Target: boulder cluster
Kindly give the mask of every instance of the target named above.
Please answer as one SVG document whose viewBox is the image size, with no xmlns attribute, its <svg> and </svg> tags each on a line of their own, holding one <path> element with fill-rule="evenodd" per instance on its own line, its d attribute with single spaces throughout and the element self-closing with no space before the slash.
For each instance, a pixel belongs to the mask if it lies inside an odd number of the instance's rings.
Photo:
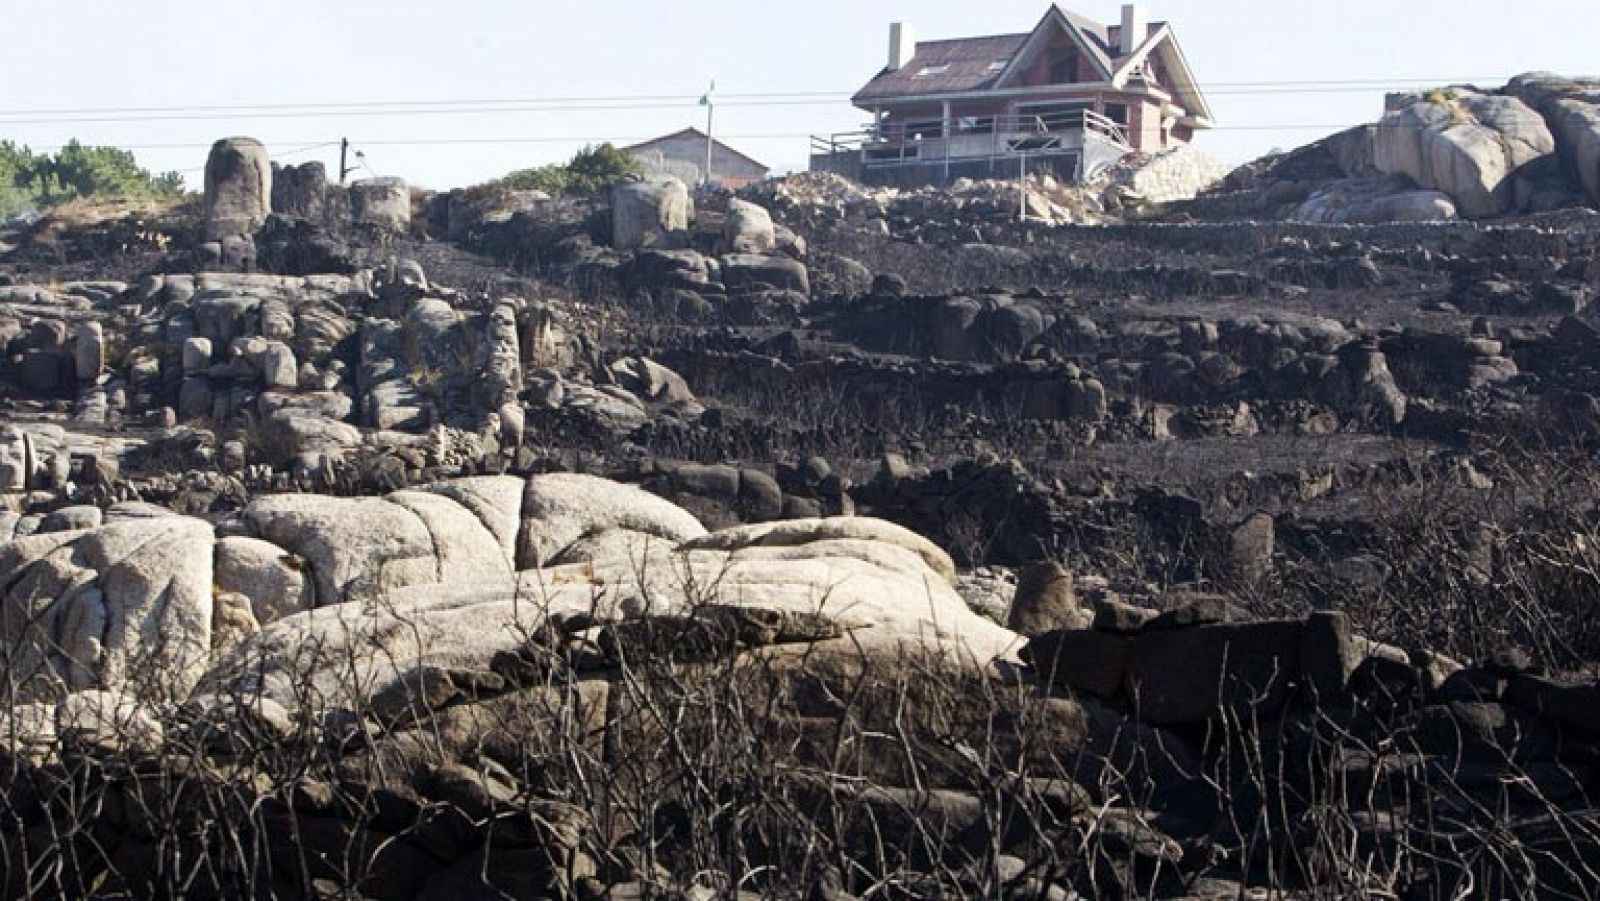
<svg viewBox="0 0 1600 901">
<path fill-rule="evenodd" d="M 1382 119 L 1301 149 L 1247 166 L 1230 176 L 1219 194 L 1202 205 L 1241 213 L 1274 214 L 1295 221 L 1334 223 L 1421 222 L 1490 218 L 1552 210 L 1580 202 L 1600 202 L 1600 85 L 1543 73 L 1529 73 L 1494 91 L 1463 85 L 1389 96 Z"/>
<path fill-rule="evenodd" d="M 158 886 L 164 854 L 142 805 L 153 787 L 118 766 L 154 773 L 181 755 L 206 773 L 166 790 L 205 804 L 228 785 L 246 809 L 214 824 L 274 861 L 300 861 L 301 871 L 229 874 L 229 853 L 189 849 L 227 866 L 203 878 L 204 894 L 260 878 L 291 892 L 306 879 L 347 880 L 372 898 L 438 898 L 471 886 L 588 897 L 667 889 L 671 876 L 652 860 L 689 838 L 604 823 L 695 802 L 679 779 L 748 780 L 666 751 L 720 753 L 733 737 L 767 780 L 763 804 L 832 811 L 846 832 L 813 834 L 856 867 L 948 868 L 961 891 L 1031 882 L 1050 895 L 1068 890 L 1221 897 L 1250 875 L 1217 863 L 1268 851 L 1287 856 L 1300 879 L 1324 867 L 1308 817 L 1323 798 L 1362 789 L 1381 817 L 1341 824 L 1394 854 L 1414 843 L 1469 855 L 1496 804 L 1527 810 L 1506 840 L 1547 844 L 1588 781 L 1598 734 L 1592 689 L 1559 684 L 1512 655 L 1467 668 L 1439 655 L 1390 647 L 1356 636 L 1342 613 L 1249 623 L 1220 595 L 1177 595 L 1153 610 L 1048 563 L 1023 569 L 1003 627 L 968 608 L 949 555 L 916 533 L 873 518 L 801 519 L 708 532 L 688 511 L 638 489 L 583 475 L 460 479 L 369 500 L 269 495 L 215 524 L 153 508 L 113 508 L 101 522 L 69 521 L 1 545 L 6 757 L 33 791 L 92 772 L 93 796 L 120 806 L 87 827 L 102 849 L 68 880 L 109 880 L 134 892 Z M 885 856 L 858 833 L 909 823 L 931 830 Z M 613 781 L 596 797 L 550 779 L 558 757 L 577 753 L 575 777 Z M 1418 876 L 1430 890 L 1466 886 L 1476 874 L 1465 862 Z M 42 852 L 30 844 L 7 849 L 8 872 L 27 872 Z M 846 898 L 838 868 L 822 868 L 809 883 Z M 41 825 L 58 802 L 44 797 L 15 815 Z M 1053 875 L 1026 875 L 1067 864 L 1063 840 L 1082 842 L 1075 864 Z M 700 704 L 731 718 L 708 735 Z M 1441 807 L 1456 817 L 1460 833 L 1435 830 Z M 795 824 L 762 841 L 793 842 L 805 831 Z M 1561 885 L 1562 869 L 1535 865 L 1538 878 Z M 715 702 L 698 684 L 739 693 Z M 904 760 L 882 738 L 918 749 Z"/>
</svg>

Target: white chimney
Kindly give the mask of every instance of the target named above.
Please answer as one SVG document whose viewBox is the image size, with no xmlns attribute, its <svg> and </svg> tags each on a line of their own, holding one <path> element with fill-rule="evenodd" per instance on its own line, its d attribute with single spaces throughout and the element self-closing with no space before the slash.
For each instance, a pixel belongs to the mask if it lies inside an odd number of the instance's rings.
<svg viewBox="0 0 1600 901">
<path fill-rule="evenodd" d="M 1149 21 L 1148 16 L 1143 7 L 1137 4 L 1127 4 L 1122 7 L 1120 34 L 1120 55 L 1129 56 L 1144 43 L 1147 36 Z"/>
<path fill-rule="evenodd" d="M 909 23 L 895 22 L 890 25 L 888 71 L 898 71 L 910 63 L 915 54 L 916 44 L 914 29 Z"/>
</svg>

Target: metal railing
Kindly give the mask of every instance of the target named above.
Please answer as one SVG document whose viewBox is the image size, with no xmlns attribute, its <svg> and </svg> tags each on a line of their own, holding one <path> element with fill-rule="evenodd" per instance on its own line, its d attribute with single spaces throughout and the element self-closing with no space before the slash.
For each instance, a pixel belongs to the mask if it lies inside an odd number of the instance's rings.
<svg viewBox="0 0 1600 901">
<path fill-rule="evenodd" d="M 1000 116 L 954 117 L 948 121 L 936 119 L 890 121 L 856 131 L 811 137 L 811 154 L 820 156 L 859 152 L 865 165 L 901 165 L 932 160 L 1007 157 L 1077 149 L 1062 139 L 1090 134 L 1121 147 L 1132 148 L 1126 126 L 1092 110 L 1073 110 L 1039 114 L 1016 114 Z M 990 136 L 988 143 L 965 140 L 977 136 Z"/>
</svg>

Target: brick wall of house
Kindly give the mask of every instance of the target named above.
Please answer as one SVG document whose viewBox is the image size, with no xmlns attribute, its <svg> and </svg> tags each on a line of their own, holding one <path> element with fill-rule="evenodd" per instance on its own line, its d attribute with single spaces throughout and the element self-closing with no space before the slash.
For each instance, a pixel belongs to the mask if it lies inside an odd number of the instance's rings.
<svg viewBox="0 0 1600 901">
<path fill-rule="evenodd" d="M 1064 33 L 1058 33 L 1044 51 L 1040 52 L 1020 76 L 1020 83 L 1027 86 L 1041 86 L 1055 83 L 1050 76 L 1057 60 L 1068 60 L 1072 83 L 1078 83 L 1098 80 L 1093 67 L 1072 38 Z"/>
</svg>

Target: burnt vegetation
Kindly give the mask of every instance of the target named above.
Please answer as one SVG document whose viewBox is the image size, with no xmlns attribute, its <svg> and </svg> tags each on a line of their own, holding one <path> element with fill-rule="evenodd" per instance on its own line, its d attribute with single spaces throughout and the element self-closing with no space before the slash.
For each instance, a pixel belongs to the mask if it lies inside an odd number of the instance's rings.
<svg viewBox="0 0 1600 901">
<path fill-rule="evenodd" d="M 1015 221 L 1009 185 L 892 193 L 809 174 L 724 192 L 632 180 L 601 190 L 625 163 L 596 150 L 582 171 L 537 170 L 448 195 L 298 177 L 242 231 L 217 231 L 219 197 L 168 210 L 66 208 L 0 235 L 0 768 L 0 889 L 7 897 L 166 898 L 1592 898 L 1600 882 L 1600 461 L 1600 215 L 1582 206 L 1484 222 L 1369 225 L 1242 220 L 1230 191 L 1093 227 Z M 538 489 L 551 474 L 585 473 L 645 489 L 622 497 L 592 486 L 552 503 Z M 200 537 L 161 557 L 144 534 L 174 517 Z M 1321 157 L 1283 161 L 1253 178 L 1334 178 Z M 206 622 L 194 660 L 182 658 L 189 602 Z"/>
</svg>

